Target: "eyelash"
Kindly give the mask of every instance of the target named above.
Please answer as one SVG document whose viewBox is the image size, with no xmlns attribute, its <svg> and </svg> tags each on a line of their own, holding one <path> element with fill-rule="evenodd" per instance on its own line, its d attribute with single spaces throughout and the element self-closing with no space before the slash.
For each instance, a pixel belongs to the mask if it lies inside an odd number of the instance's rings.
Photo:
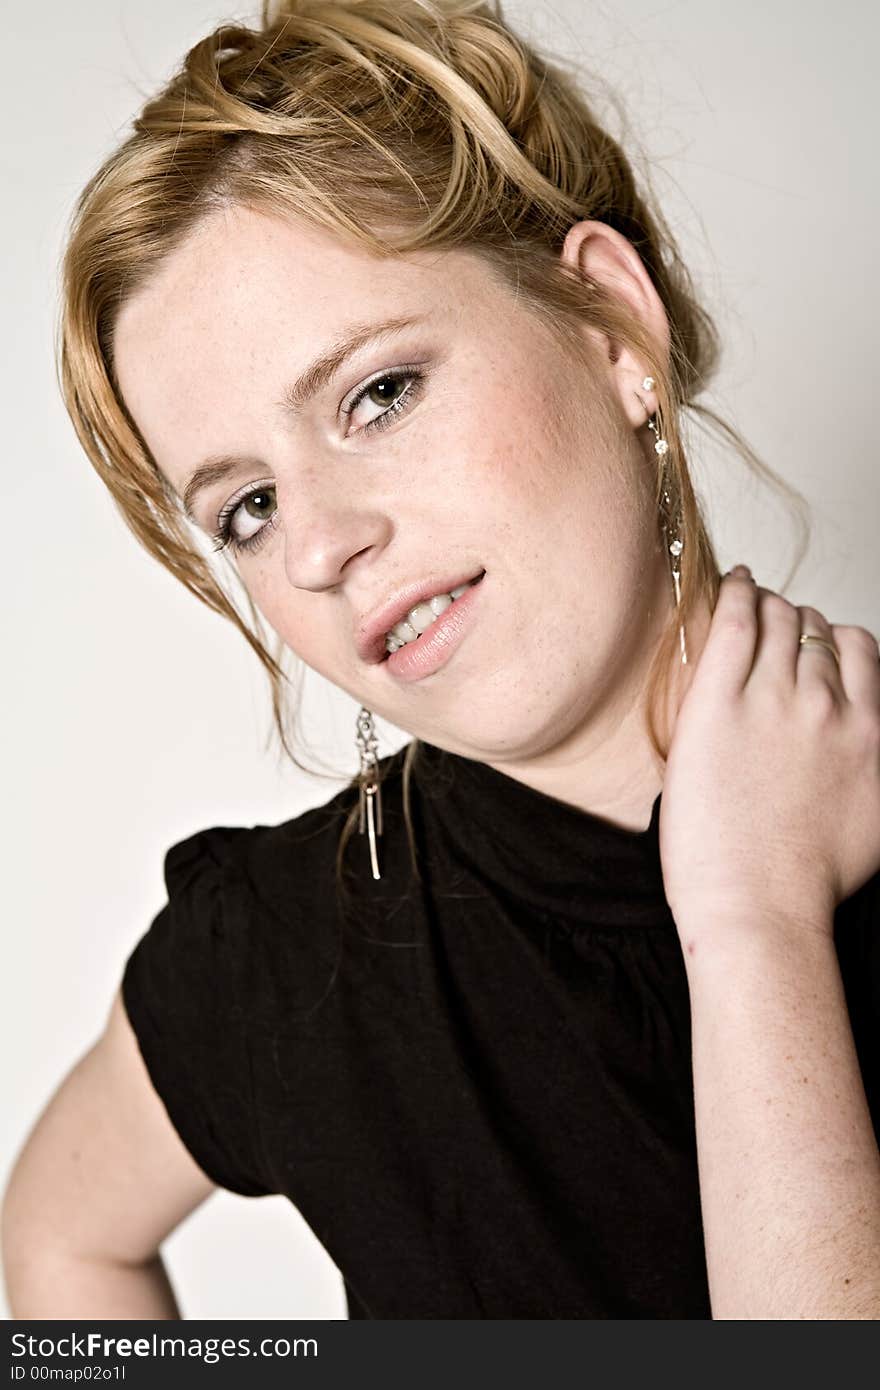
<svg viewBox="0 0 880 1390">
<path fill-rule="evenodd" d="M 381 414 L 361 428 L 364 433 L 377 429 L 386 428 L 399 412 L 407 410 L 420 394 L 424 384 L 425 373 L 414 366 L 404 366 L 387 371 L 369 381 L 358 393 L 345 412 L 346 417 L 352 415 L 371 389 L 384 382 L 409 380 L 410 386 Z M 233 535 L 231 523 L 236 512 L 249 498 L 269 489 L 273 485 L 259 485 L 230 500 L 218 516 L 217 529 L 213 537 L 215 552 L 228 548 L 237 553 L 257 550 L 274 527 L 274 519 L 277 513 L 249 538 L 240 541 Z"/>
</svg>

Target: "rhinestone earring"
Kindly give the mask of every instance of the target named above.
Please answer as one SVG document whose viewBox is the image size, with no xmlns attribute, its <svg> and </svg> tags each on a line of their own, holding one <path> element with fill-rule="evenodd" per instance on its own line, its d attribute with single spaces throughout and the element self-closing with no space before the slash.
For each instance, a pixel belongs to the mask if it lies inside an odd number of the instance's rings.
<svg viewBox="0 0 880 1390">
<path fill-rule="evenodd" d="M 670 520 L 672 508 L 670 492 L 668 487 L 669 475 L 665 459 L 669 446 L 667 441 L 662 438 L 655 420 L 648 411 L 647 427 L 655 434 L 654 451 L 662 461 L 663 475 L 663 485 L 664 517 L 663 528 L 668 551 L 671 557 L 671 568 L 676 604 L 679 609 L 681 605 L 681 557 L 684 546 L 681 512 L 678 512 L 672 526 L 673 538 L 670 542 Z M 681 664 L 687 664 L 687 654 L 684 624 L 680 623 L 679 628 L 680 636 Z M 642 388 L 646 391 L 652 391 L 656 383 L 653 377 L 647 376 L 643 379 Z"/>
<path fill-rule="evenodd" d="M 362 705 L 357 715 L 356 732 L 356 743 L 360 753 L 359 786 L 359 833 L 364 834 L 368 830 L 370 855 L 373 879 L 379 880 L 381 876 L 378 863 L 377 836 L 383 834 L 381 787 L 378 775 L 377 751 L 378 745 L 371 711 Z"/>
</svg>

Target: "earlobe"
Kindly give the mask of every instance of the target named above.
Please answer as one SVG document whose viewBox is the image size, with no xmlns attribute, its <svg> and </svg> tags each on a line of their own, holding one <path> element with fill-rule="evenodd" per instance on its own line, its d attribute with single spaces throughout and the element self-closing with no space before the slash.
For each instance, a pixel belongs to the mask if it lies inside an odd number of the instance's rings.
<svg viewBox="0 0 880 1390">
<path fill-rule="evenodd" d="M 669 324 L 661 299 L 645 266 L 632 244 L 612 227 L 600 221 L 584 219 L 570 226 L 560 254 L 561 259 L 592 281 L 600 284 L 609 293 L 618 297 L 639 320 L 659 347 L 664 358 L 668 357 L 670 342 Z M 639 384 L 645 375 L 645 364 L 637 359 L 625 344 L 606 339 L 609 362 L 617 374 L 638 377 Z M 624 385 L 623 404 L 633 423 L 641 423 L 641 407 Z"/>
</svg>

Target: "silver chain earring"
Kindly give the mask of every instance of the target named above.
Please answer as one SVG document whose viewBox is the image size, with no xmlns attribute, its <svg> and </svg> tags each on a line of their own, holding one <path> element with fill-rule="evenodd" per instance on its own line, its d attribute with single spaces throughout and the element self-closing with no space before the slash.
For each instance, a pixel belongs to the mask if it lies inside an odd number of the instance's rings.
<svg viewBox="0 0 880 1390">
<path fill-rule="evenodd" d="M 668 486 L 669 476 L 665 458 L 669 448 L 668 442 L 662 438 L 655 420 L 649 411 L 647 426 L 655 435 L 654 451 L 662 461 L 663 475 L 663 483 L 664 517 L 663 528 L 668 551 L 671 557 L 671 569 L 677 608 L 681 607 L 681 557 L 684 546 L 682 520 L 680 510 L 672 521 L 672 507 L 671 498 Z M 687 664 L 687 653 L 684 626 L 681 622 L 679 626 L 680 636 L 681 664 Z M 646 391 L 652 391 L 656 383 L 653 377 L 647 376 L 643 379 L 642 388 Z M 670 529 L 674 538 L 670 541 Z"/>
<path fill-rule="evenodd" d="M 356 740 L 360 755 L 359 784 L 359 834 L 368 832 L 370 857 L 373 878 L 377 880 L 381 877 L 378 864 L 377 837 L 383 834 L 381 787 L 378 775 L 378 764 L 377 755 L 378 743 L 374 728 L 372 712 L 362 705 L 357 715 Z"/>
</svg>

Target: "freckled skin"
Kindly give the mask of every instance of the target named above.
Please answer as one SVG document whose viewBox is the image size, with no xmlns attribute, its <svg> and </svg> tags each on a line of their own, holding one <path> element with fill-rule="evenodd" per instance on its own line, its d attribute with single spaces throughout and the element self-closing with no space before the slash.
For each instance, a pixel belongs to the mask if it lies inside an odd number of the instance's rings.
<svg viewBox="0 0 880 1390">
<path fill-rule="evenodd" d="M 235 558 L 244 582 L 265 620 L 308 665 L 398 727 L 626 825 L 645 826 L 662 779 L 642 725 L 643 689 L 656 637 L 675 600 L 652 509 L 653 437 L 645 428 L 643 366 L 625 349 L 612 353 L 604 336 L 584 328 L 590 368 L 549 334 L 470 251 L 418 252 L 401 263 L 373 257 L 302 224 L 241 208 L 212 214 L 120 311 L 116 334 L 116 367 L 124 399 L 161 471 L 179 493 L 196 465 L 210 455 L 234 453 L 253 457 L 253 466 L 199 496 L 197 523 L 211 535 L 223 504 L 251 484 L 274 482 L 278 524 L 260 549 Z M 419 683 L 397 684 L 384 668 L 362 664 L 353 645 L 354 624 L 405 584 L 437 570 L 472 574 L 487 570 L 475 626 L 444 668 Z M 601 224 L 584 222 L 571 229 L 563 255 L 613 284 L 663 343 L 669 342 L 665 314 L 641 262 L 623 238 Z M 308 363 L 349 326 L 399 314 L 424 314 L 427 322 L 366 349 L 294 421 L 278 407 L 282 394 Z M 427 374 L 419 397 L 384 430 L 362 429 L 386 408 L 374 394 L 347 421 L 337 414 L 342 401 L 370 378 L 408 362 L 422 364 Z M 687 635 L 693 661 L 709 616 L 705 612 Z M 253 514 L 239 525 L 251 533 L 262 523 Z"/>
</svg>

